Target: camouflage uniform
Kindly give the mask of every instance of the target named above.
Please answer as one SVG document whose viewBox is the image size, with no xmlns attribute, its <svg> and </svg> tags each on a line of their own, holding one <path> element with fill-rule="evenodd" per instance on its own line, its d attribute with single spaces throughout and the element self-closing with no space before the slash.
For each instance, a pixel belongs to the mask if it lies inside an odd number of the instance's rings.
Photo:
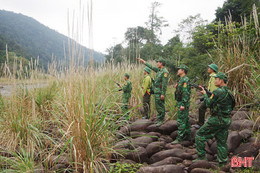
<svg viewBox="0 0 260 173">
<path fill-rule="evenodd" d="M 198 156 L 199 160 L 201 159 L 206 160 L 205 142 L 209 139 L 215 137 L 217 142 L 217 151 L 218 161 L 221 166 L 227 162 L 228 149 L 227 142 L 228 133 L 228 129 L 231 123 L 230 115 L 235 105 L 235 101 L 234 97 L 231 93 L 226 86 L 222 86 L 214 90 L 210 98 L 204 93 L 204 99 L 206 106 L 210 108 L 211 112 L 211 116 L 205 124 L 198 130 L 196 134 L 195 141 L 196 148 L 198 152 Z M 227 80 L 226 74 L 219 72 L 215 77 L 223 78 L 223 80 Z"/>
<path fill-rule="evenodd" d="M 190 140 L 190 136 L 191 132 L 190 128 L 189 115 L 190 98 L 191 90 L 191 86 L 189 83 L 189 79 L 186 75 L 182 77 L 181 77 L 178 83 L 175 93 L 175 98 L 177 102 L 178 111 L 177 115 L 177 119 L 178 131 L 177 141 Z M 183 106 L 186 108 L 184 110 L 180 110 L 180 107 Z M 184 67 L 182 66 L 178 67 L 180 68 Z M 187 67 L 185 66 L 184 66 L 185 68 Z"/>
<path fill-rule="evenodd" d="M 125 83 L 122 87 L 123 94 L 122 98 L 123 104 L 121 108 L 123 113 L 126 113 L 128 110 L 129 100 L 131 96 L 132 86 L 131 87 L 131 82 L 128 80 L 127 79 Z M 129 77 L 130 76 L 127 74 L 126 74 L 124 75 L 126 76 L 128 75 L 128 79 Z"/>
<path fill-rule="evenodd" d="M 165 115 L 165 99 L 163 100 L 161 100 L 161 95 L 166 95 L 167 86 L 169 75 L 169 74 L 168 70 L 164 67 L 160 69 L 149 64 L 150 63 L 145 63 L 145 65 L 151 69 L 156 72 L 156 77 L 154 80 L 153 89 L 152 87 L 155 97 L 155 105 L 157 112 L 157 122 L 161 123 L 164 119 Z M 164 61 L 163 62 L 164 65 L 165 63 L 165 61 L 161 59 L 157 60 L 160 62 Z"/>
</svg>

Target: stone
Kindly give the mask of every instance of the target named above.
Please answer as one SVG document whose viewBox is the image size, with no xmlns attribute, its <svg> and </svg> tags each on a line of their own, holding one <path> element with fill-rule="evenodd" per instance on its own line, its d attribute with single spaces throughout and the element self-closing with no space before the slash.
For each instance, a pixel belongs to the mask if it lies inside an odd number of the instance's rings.
<svg viewBox="0 0 260 173">
<path fill-rule="evenodd" d="M 132 140 L 132 145 L 135 147 L 140 147 L 138 146 L 143 147 L 145 148 L 148 144 L 149 144 L 153 142 L 153 139 L 151 137 L 143 136 L 142 137 L 138 137 L 138 138 Z"/>
<path fill-rule="evenodd" d="M 154 154 L 150 159 L 150 163 L 154 163 L 164 159 L 168 157 L 178 157 L 182 159 L 192 160 L 190 159 L 192 159 L 192 155 L 188 153 L 187 153 L 182 149 L 176 148 L 174 149 L 167 150 L 161 151 L 159 152 Z"/>
<path fill-rule="evenodd" d="M 150 132 L 145 135 L 148 136 L 152 138 L 154 140 L 152 141 L 157 141 L 161 135 L 160 133 L 156 132 Z"/>
<path fill-rule="evenodd" d="M 217 169 L 217 166 L 214 165 L 210 163 L 206 160 L 200 160 L 196 162 L 195 162 L 190 165 L 189 170 L 192 170 L 196 168 L 200 168 L 211 169 Z"/>
<path fill-rule="evenodd" d="M 237 131 L 233 131 L 229 133 L 227 141 L 228 148 L 228 152 L 232 152 L 241 144 L 242 140 L 242 138 Z"/>
<path fill-rule="evenodd" d="M 146 133 L 145 132 L 131 131 L 130 133 L 130 137 L 133 138 L 141 137 L 142 136 L 146 135 Z"/>
<path fill-rule="evenodd" d="M 210 149 L 210 148 L 207 142 L 206 141 L 205 146 L 206 153 L 211 154 L 213 154 L 211 150 Z"/>
<path fill-rule="evenodd" d="M 215 143 L 214 141 L 210 147 L 210 151 L 213 153 L 211 154 L 216 154 L 217 152 L 217 145 L 216 140 Z"/>
<path fill-rule="evenodd" d="M 190 160 L 185 160 L 181 163 L 186 167 L 189 167 L 192 163 L 192 161 Z"/>
<path fill-rule="evenodd" d="M 214 172 L 207 169 L 200 168 L 196 168 L 192 170 L 191 173 L 214 173 Z"/>
<path fill-rule="evenodd" d="M 130 134 L 130 127 L 131 126 L 128 125 L 120 127 L 120 131 L 119 129 L 118 134 L 120 136 L 124 135 L 122 136 L 129 136 Z"/>
<path fill-rule="evenodd" d="M 167 165 L 181 163 L 183 160 L 181 158 L 175 157 L 169 157 L 167 158 L 166 158 L 161 161 L 151 164 L 150 166 L 156 166 L 154 167 L 158 166 Z"/>
<path fill-rule="evenodd" d="M 178 131 L 177 130 L 173 132 L 170 134 L 170 137 L 174 140 L 177 138 L 178 134 L 177 135 Z"/>
<path fill-rule="evenodd" d="M 173 140 L 170 136 L 166 135 L 162 135 L 159 140 L 164 141 L 167 143 L 171 143 Z"/>
<path fill-rule="evenodd" d="M 183 148 L 181 144 L 173 144 L 169 143 L 165 145 L 165 148 L 168 149 L 180 148 L 181 150 Z"/>
<path fill-rule="evenodd" d="M 185 141 L 187 140 L 183 141 L 182 140 L 181 145 L 184 145 L 182 146 L 187 147 L 192 145 L 194 144 L 190 141 Z"/>
<path fill-rule="evenodd" d="M 232 121 L 241 120 L 243 120 L 248 119 L 248 115 L 249 117 L 248 112 L 242 111 L 236 111 L 234 115 L 232 117 Z"/>
<path fill-rule="evenodd" d="M 137 120 L 130 125 L 130 131 L 146 131 L 148 126 L 152 124 L 152 121 L 147 119 L 139 119 Z"/>
<path fill-rule="evenodd" d="M 234 151 L 234 155 L 236 155 L 240 157 L 256 157 L 259 153 L 260 146 L 260 142 L 256 143 L 246 143 L 241 145 Z"/>
<path fill-rule="evenodd" d="M 118 150 L 119 149 L 129 149 L 130 147 L 131 140 L 130 142 L 130 140 L 132 139 L 128 139 L 121 141 L 115 144 L 114 149 Z"/>
<path fill-rule="evenodd" d="M 241 135 L 242 140 L 246 140 L 250 138 L 253 134 L 252 130 L 246 129 L 245 129 L 239 132 L 240 137 Z"/>
<path fill-rule="evenodd" d="M 195 129 L 193 126 L 191 129 L 191 141 L 195 142 L 195 139 L 196 133 L 198 129 Z"/>
<path fill-rule="evenodd" d="M 206 157 L 208 161 L 213 161 L 214 160 L 214 156 L 213 156 L 210 154 L 206 154 Z"/>
<path fill-rule="evenodd" d="M 184 167 L 181 165 L 162 165 L 164 166 L 152 167 L 143 167 L 136 173 L 184 173 Z"/>
<path fill-rule="evenodd" d="M 178 129 L 177 122 L 176 120 L 170 120 L 160 126 L 159 129 L 162 133 L 162 134 L 169 135 L 174 131 Z"/>
<path fill-rule="evenodd" d="M 126 159 L 129 159 L 139 163 L 147 162 L 148 160 L 148 156 L 145 148 L 141 147 L 136 148 L 135 150 L 131 151 L 126 154 Z"/>
<path fill-rule="evenodd" d="M 161 133 L 161 131 L 157 125 L 155 124 L 153 124 L 149 126 L 145 129 L 149 132 L 157 132 Z"/>
<path fill-rule="evenodd" d="M 197 122 L 195 119 L 191 118 L 189 119 L 190 125 L 194 125 L 198 123 Z"/>
<path fill-rule="evenodd" d="M 250 120 L 235 120 L 237 121 L 233 121 L 230 126 L 229 129 L 235 131 L 237 131 L 245 129 L 252 129 L 254 124 L 254 122 Z"/>
<path fill-rule="evenodd" d="M 191 154 L 192 155 L 197 154 L 197 152 L 196 148 L 191 148 L 193 149 L 186 149 L 186 152 Z"/>
<path fill-rule="evenodd" d="M 149 157 L 158 152 L 161 151 L 165 148 L 165 144 L 167 143 L 164 142 L 153 142 L 149 144 L 148 145 L 146 148 L 147 153 Z"/>
</svg>

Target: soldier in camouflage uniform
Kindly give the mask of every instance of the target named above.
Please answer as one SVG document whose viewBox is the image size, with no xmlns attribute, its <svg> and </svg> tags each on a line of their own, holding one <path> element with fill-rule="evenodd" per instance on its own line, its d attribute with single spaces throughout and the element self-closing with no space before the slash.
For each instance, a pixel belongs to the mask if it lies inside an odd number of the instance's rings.
<svg viewBox="0 0 260 173">
<path fill-rule="evenodd" d="M 189 115 L 190 97 L 191 91 L 191 87 L 189 83 L 189 79 L 186 75 L 188 71 L 188 67 L 186 65 L 182 65 L 178 67 L 178 75 L 180 78 L 180 79 L 176 85 L 175 98 L 177 102 L 178 113 L 177 115 L 178 135 L 175 141 L 172 142 L 172 144 L 175 144 L 180 142 L 184 140 L 190 140 L 191 131 L 190 128 Z"/>
<path fill-rule="evenodd" d="M 209 99 L 204 89 L 201 87 L 202 91 L 200 92 L 203 94 L 205 103 L 207 107 L 209 107 L 211 112 L 211 116 L 205 124 L 198 130 L 196 134 L 195 141 L 196 148 L 198 152 L 198 158 L 194 161 L 201 160 L 206 160 L 205 142 L 209 139 L 215 137 L 217 142 L 217 154 L 218 158 L 219 166 L 223 166 L 227 162 L 228 150 L 227 141 L 228 133 L 228 129 L 231 123 L 230 115 L 235 105 L 235 100 L 233 95 L 228 89 L 226 85 L 227 80 L 227 76 L 223 73 L 219 72 L 215 76 L 215 85 L 220 88 L 215 89 Z"/>
<path fill-rule="evenodd" d="M 128 110 L 129 100 L 131 96 L 132 87 L 131 84 L 130 79 L 129 81 L 130 75 L 127 73 L 125 73 L 124 78 L 125 82 L 123 86 L 120 85 L 120 88 L 122 88 L 123 94 L 122 98 L 123 104 L 121 108 L 123 113 L 125 114 Z"/>
<path fill-rule="evenodd" d="M 154 81 L 153 88 L 152 87 L 155 97 L 155 105 L 157 112 L 157 121 L 156 125 L 159 126 L 163 123 L 165 115 L 165 98 L 167 87 L 168 82 L 169 74 L 168 70 L 164 67 L 166 63 L 164 59 L 160 58 L 161 59 L 157 60 L 157 67 L 155 67 L 144 61 L 143 59 L 139 58 L 138 57 L 139 61 L 140 62 L 144 64 L 151 69 L 156 72 L 156 77 Z"/>
</svg>

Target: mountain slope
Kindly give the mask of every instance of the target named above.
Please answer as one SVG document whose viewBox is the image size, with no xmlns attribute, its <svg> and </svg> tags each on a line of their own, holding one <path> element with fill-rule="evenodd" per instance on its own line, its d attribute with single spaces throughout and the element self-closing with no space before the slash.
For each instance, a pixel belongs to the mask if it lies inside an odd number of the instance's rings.
<svg viewBox="0 0 260 173">
<path fill-rule="evenodd" d="M 6 48 L 5 48 L 8 43 L 8 50 L 14 52 L 19 56 L 23 56 L 28 59 L 32 57 L 35 58 L 39 56 L 40 62 L 45 68 L 51 60 L 52 54 L 54 54 L 55 58 L 60 60 L 64 60 L 64 44 L 67 51 L 68 49 L 68 37 L 65 36 L 45 26 L 34 19 L 23 15 L 22 14 L 18 14 L 11 12 L 0 10 L 0 56 L 6 54 L 2 52 L 4 52 Z M 93 59 L 98 62 L 105 60 L 104 59 L 104 55 L 101 53 L 93 51 Z M 85 48 L 85 54 L 86 60 L 88 59 L 89 49 Z"/>
</svg>

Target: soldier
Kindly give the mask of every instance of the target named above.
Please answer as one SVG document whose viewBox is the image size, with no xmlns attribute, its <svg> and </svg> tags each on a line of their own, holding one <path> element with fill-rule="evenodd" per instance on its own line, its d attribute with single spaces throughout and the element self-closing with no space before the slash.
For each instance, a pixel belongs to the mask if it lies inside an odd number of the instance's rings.
<svg viewBox="0 0 260 173">
<path fill-rule="evenodd" d="M 220 167 L 227 163 L 228 147 L 227 145 L 228 129 L 231 123 L 230 115 L 235 105 L 235 100 L 233 95 L 228 89 L 226 84 L 227 80 L 227 76 L 223 73 L 219 72 L 215 76 L 215 84 L 218 88 L 214 90 L 210 98 L 208 96 L 205 90 L 201 87 L 202 91 L 200 92 L 203 94 L 206 107 L 209 107 L 211 111 L 211 116 L 205 124 L 198 130 L 196 134 L 195 141 L 196 148 L 198 152 L 198 158 L 194 161 L 201 160 L 206 160 L 205 142 L 209 139 L 215 137 L 217 144 L 217 153 L 219 165 Z"/>
<path fill-rule="evenodd" d="M 189 115 L 190 97 L 191 91 L 191 87 L 189 83 L 189 79 L 186 75 L 188 71 L 188 67 L 186 65 L 182 65 L 178 67 L 178 75 L 180 78 L 179 82 L 175 85 L 176 90 L 175 93 L 175 100 L 177 101 L 177 105 L 178 111 L 177 115 L 178 135 L 175 141 L 172 142 L 172 144 L 176 144 L 179 143 L 184 140 L 190 140 L 191 131 L 190 128 Z"/>
<path fill-rule="evenodd" d="M 210 76 L 210 78 L 207 89 L 211 92 L 212 92 L 216 89 L 218 88 L 218 87 L 214 85 L 215 78 L 212 76 L 215 76 L 218 71 L 218 66 L 215 64 L 210 64 L 208 67 L 208 72 Z M 199 109 L 199 120 L 198 125 L 193 126 L 196 128 L 200 128 L 204 123 L 205 119 L 205 113 L 207 108 L 204 101 L 203 101 L 200 106 Z"/>
<path fill-rule="evenodd" d="M 147 119 L 148 118 L 149 120 L 150 116 L 150 98 L 151 94 L 150 89 L 151 91 L 152 82 L 151 77 L 148 75 L 151 73 L 151 69 L 147 67 L 145 67 L 144 70 L 144 76 L 145 74 L 142 84 L 142 90 L 143 104 L 144 114 L 143 112 L 144 116 L 143 119 Z"/>
<path fill-rule="evenodd" d="M 139 58 L 138 57 L 139 62 L 143 63 L 144 64 L 151 69 L 156 72 L 156 77 L 154 81 L 153 91 L 155 96 L 155 105 L 157 112 L 157 121 L 156 125 L 159 126 L 163 123 L 165 115 L 165 97 L 166 93 L 169 74 L 168 70 L 165 68 L 165 64 L 166 64 L 165 60 L 161 58 L 158 60 L 157 61 L 157 67 L 155 67 L 144 61 L 143 59 Z"/>
<path fill-rule="evenodd" d="M 126 74 L 125 72 L 124 77 L 125 82 L 123 86 L 120 85 L 120 88 L 122 88 L 123 94 L 122 98 L 123 102 L 123 104 L 121 108 L 123 113 L 125 114 L 128 110 L 129 98 L 130 100 L 132 88 L 130 80 L 129 81 L 130 76 L 127 72 Z"/>
</svg>

